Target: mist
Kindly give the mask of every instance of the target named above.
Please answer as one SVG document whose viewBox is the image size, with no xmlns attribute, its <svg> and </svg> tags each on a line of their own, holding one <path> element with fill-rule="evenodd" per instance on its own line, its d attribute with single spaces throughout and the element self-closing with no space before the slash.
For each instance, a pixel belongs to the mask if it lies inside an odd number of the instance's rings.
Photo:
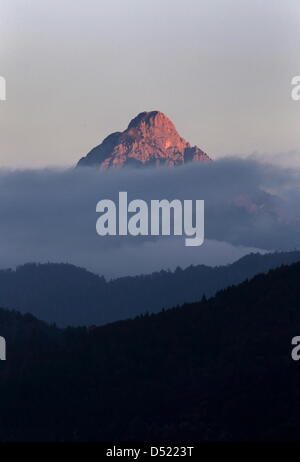
<svg viewBox="0 0 300 462">
<path fill-rule="evenodd" d="M 112 170 L 101 172 L 89 168 L 24 170 L 0 170 L 0 264 L 1 268 L 13 267 L 28 262 L 64 262 L 76 264 L 108 277 L 146 273 L 158 270 L 198 264 L 218 265 L 229 263 L 252 251 L 289 250 L 300 247 L 300 212 L 298 207 L 300 192 L 299 171 L 276 167 L 251 160 L 233 158 L 205 164 L 195 163 L 178 168 L 157 168 Z M 184 247 L 184 236 L 166 237 L 98 236 L 96 232 L 96 203 L 102 199 L 111 199 L 117 202 L 119 191 L 128 191 L 128 200 L 141 199 L 148 201 L 155 199 L 196 199 L 205 201 L 205 241 L 203 246 L 194 248 Z"/>
</svg>

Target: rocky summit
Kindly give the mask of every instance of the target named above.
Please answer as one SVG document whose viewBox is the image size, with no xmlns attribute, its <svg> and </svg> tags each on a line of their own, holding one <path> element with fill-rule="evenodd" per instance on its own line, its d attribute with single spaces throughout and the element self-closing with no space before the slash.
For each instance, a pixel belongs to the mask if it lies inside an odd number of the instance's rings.
<svg viewBox="0 0 300 462">
<path fill-rule="evenodd" d="M 208 155 L 196 146 L 192 146 L 185 139 L 180 136 L 171 120 L 162 113 L 158 111 L 142 112 L 130 122 L 128 128 L 123 132 L 115 132 L 110 135 L 99 145 L 94 148 L 84 157 L 78 162 L 77 166 L 87 166 L 96 167 L 100 169 L 106 169 L 112 167 L 135 166 L 157 166 L 161 165 L 178 166 L 192 161 L 201 162 L 211 161 Z"/>
</svg>

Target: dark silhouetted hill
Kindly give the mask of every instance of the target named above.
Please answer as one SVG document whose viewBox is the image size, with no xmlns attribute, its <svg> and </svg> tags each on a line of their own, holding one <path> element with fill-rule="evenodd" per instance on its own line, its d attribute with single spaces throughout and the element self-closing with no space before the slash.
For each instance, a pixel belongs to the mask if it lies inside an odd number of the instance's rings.
<svg viewBox="0 0 300 462">
<path fill-rule="evenodd" d="M 219 292 L 215 298 L 150 315 L 91 329 L 73 328 L 62 330 L 44 325 L 31 317 L 0 311 L 0 336 L 5 325 L 7 340 L 7 361 L 0 361 L 0 441 L 28 440 L 85 441 L 179 441 L 299 441 L 300 386 L 300 365 L 291 359 L 291 338 L 300 334 L 300 263 L 277 269 L 236 286 Z M 27 334 L 23 340 L 23 326 Z"/>
<path fill-rule="evenodd" d="M 175 272 L 162 271 L 142 276 L 120 278 L 112 281 L 107 281 L 103 278 L 75 266 L 64 264 L 29 264 L 18 267 L 16 271 L 8 270 L 0 270 L 0 306 L 11 307 L 21 312 L 29 312 L 41 319 L 51 323 L 55 322 L 58 326 L 98 325 L 135 316 L 142 313 L 160 311 L 161 309 L 201 299 L 204 294 L 208 297 L 212 296 L 219 290 L 232 285 L 237 284 L 259 273 L 265 272 L 282 264 L 289 264 L 300 260 L 300 251 L 262 255 L 258 254 L 251 254 L 230 265 L 212 268 L 204 265 L 192 266 L 184 270 L 178 268 Z"/>
</svg>

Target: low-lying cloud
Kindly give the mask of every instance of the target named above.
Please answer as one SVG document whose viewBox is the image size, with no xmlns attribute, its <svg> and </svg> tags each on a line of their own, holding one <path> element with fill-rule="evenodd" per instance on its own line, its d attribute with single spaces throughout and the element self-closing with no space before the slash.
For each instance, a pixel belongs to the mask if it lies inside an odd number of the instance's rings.
<svg viewBox="0 0 300 462">
<path fill-rule="evenodd" d="M 263 164 L 253 160 L 227 159 L 205 164 L 190 164 L 180 168 L 132 169 L 112 170 L 101 172 L 86 168 L 62 170 L 24 170 L 0 172 L 0 264 L 2 268 L 18 265 L 29 261 L 42 262 L 49 261 L 74 263 L 112 277 L 124 274 L 133 274 L 194 263 L 218 264 L 230 262 L 253 249 L 286 250 L 300 247 L 300 212 L 299 207 L 300 191 L 299 172 Z M 97 218 L 96 205 L 100 199 L 112 199 L 117 203 L 119 191 L 127 191 L 129 200 L 138 199 L 149 201 L 155 199 L 205 199 L 205 244 L 197 249 L 184 247 L 183 237 L 98 237 L 95 227 Z"/>
</svg>

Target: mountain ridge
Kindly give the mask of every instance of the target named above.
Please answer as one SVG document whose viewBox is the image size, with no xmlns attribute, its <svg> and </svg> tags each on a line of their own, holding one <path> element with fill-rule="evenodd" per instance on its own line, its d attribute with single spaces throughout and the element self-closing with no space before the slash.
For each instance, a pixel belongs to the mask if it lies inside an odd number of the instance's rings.
<svg viewBox="0 0 300 462">
<path fill-rule="evenodd" d="M 290 264 L 300 260 L 300 251 L 260 255 L 261 254 L 250 254 L 229 265 L 214 267 L 210 267 L 203 265 L 191 266 L 185 269 L 178 268 L 174 272 L 162 271 L 146 275 L 124 277 L 108 281 L 105 278 L 73 265 L 63 264 L 29 264 L 19 267 L 15 270 L 0 270 L 0 306 L 5 306 L 13 308 L 24 313 L 29 312 L 40 319 L 60 326 L 99 325 L 140 315 L 146 312 L 152 313 L 158 312 L 165 308 L 199 300 L 204 296 L 209 297 L 228 286 L 240 283 L 256 274 L 265 272 L 283 264 Z"/>
<path fill-rule="evenodd" d="M 284 266 L 222 291 L 211 299 L 184 305 L 159 313 L 91 329 L 81 328 L 57 329 L 53 326 L 46 326 L 36 319 L 0 310 L 0 334 L 5 332 L 8 348 L 8 361 L 0 361 L 0 392 L 2 399 L 0 435 L 0 441 L 137 441 L 206 442 L 210 441 L 233 442 L 299 441 L 299 419 L 300 405 L 299 392 L 300 368 L 291 359 L 291 339 L 300 332 L 299 288 L 300 262 L 289 266 Z"/>
</svg>

